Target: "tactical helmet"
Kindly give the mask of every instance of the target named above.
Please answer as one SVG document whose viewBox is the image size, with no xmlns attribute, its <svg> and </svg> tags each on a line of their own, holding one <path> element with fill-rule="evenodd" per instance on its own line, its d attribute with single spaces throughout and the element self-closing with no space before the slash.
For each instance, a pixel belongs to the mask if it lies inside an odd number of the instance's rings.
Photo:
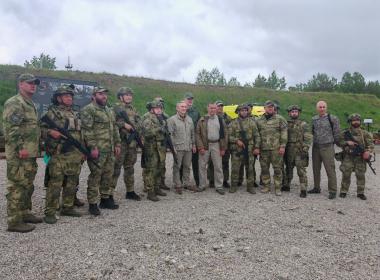
<svg viewBox="0 0 380 280">
<path fill-rule="evenodd" d="M 240 104 L 240 106 L 239 104 L 235 110 L 235 112 L 237 115 L 240 111 L 240 110 L 244 109 L 249 110 L 249 106 L 246 104 Z"/>
<path fill-rule="evenodd" d="M 152 109 L 151 104 L 153 102 L 150 101 L 146 103 L 146 108 L 149 112 L 150 111 L 151 107 Z"/>
<path fill-rule="evenodd" d="M 273 107 L 277 106 L 273 101 L 269 100 L 268 100 L 264 103 L 264 107 L 266 107 L 273 106 Z"/>
<path fill-rule="evenodd" d="M 300 112 L 302 112 L 302 108 L 300 106 L 296 105 L 291 105 L 287 108 L 287 112 L 292 112 L 290 111 L 296 110 Z"/>
<path fill-rule="evenodd" d="M 59 105 L 59 103 L 57 99 L 57 97 L 65 94 L 70 94 L 73 98 L 75 91 L 75 86 L 72 84 L 68 84 L 70 85 L 64 84 L 66 85 L 62 85 L 56 89 L 53 95 L 51 100 L 52 104 L 57 105 Z"/>
<path fill-rule="evenodd" d="M 131 88 L 127 87 L 121 87 L 117 92 L 117 97 L 119 100 L 121 96 L 128 94 L 133 95 L 134 93 L 134 92 Z"/>
<path fill-rule="evenodd" d="M 161 108 L 163 107 L 163 103 L 161 101 L 154 99 L 156 100 L 153 100 L 150 104 L 150 108 L 155 108 L 159 107 Z"/>
<path fill-rule="evenodd" d="M 356 113 L 354 113 L 350 115 L 349 116 L 347 120 L 347 122 L 352 122 L 353 120 L 357 120 L 361 121 L 361 117 L 360 114 Z"/>
</svg>

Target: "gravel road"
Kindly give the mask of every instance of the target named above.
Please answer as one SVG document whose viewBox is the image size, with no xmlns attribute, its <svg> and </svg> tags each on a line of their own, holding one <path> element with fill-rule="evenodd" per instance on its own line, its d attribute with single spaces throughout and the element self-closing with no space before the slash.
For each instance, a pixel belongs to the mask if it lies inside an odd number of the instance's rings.
<svg viewBox="0 0 380 280">
<path fill-rule="evenodd" d="M 0 279 L 190 279 L 380 279 L 380 191 L 377 176 L 367 172 L 367 202 L 356 198 L 356 186 L 352 187 L 346 199 L 328 200 L 326 176 L 323 170 L 322 195 L 310 195 L 305 199 L 299 198 L 298 179 L 293 182 L 292 191 L 278 198 L 273 194 L 248 194 L 242 186 L 237 193 L 220 196 L 212 188 L 200 193 L 185 192 L 181 197 L 172 191 L 158 203 L 152 203 L 145 198 L 140 202 L 124 200 L 125 189 L 120 179 L 115 196 L 120 205 L 118 210 L 103 210 L 101 216 L 94 218 L 87 213 L 87 205 L 80 210 L 85 215 L 81 218 L 61 217 L 56 225 L 40 224 L 33 232 L 26 234 L 6 232 L 6 220 L 5 179 L 6 161 L 0 160 L 1 199 L 0 204 L 0 242 L 1 246 L 0 263 Z M 43 162 L 39 160 L 40 168 L 35 182 L 36 188 L 33 198 L 35 214 L 42 215 L 44 202 L 43 177 Z M 88 169 L 86 165 L 82 170 L 80 184 L 80 197 L 84 199 Z M 136 190 L 142 194 L 141 168 L 136 164 Z M 171 186 L 171 156 L 168 155 L 166 182 Z M 310 166 L 308 172 L 309 182 L 313 182 Z M 380 163 L 375 162 L 376 169 L 380 172 Z M 338 169 L 338 183 L 341 177 Z"/>
</svg>

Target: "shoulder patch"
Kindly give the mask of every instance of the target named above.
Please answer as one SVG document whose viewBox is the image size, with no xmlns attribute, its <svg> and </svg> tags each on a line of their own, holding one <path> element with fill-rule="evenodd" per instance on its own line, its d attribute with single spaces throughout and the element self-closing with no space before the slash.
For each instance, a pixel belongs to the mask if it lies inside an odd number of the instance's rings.
<svg viewBox="0 0 380 280">
<path fill-rule="evenodd" d="M 9 116 L 9 122 L 14 125 L 20 125 L 22 122 L 24 117 L 23 116 L 20 112 L 15 112 Z"/>
</svg>

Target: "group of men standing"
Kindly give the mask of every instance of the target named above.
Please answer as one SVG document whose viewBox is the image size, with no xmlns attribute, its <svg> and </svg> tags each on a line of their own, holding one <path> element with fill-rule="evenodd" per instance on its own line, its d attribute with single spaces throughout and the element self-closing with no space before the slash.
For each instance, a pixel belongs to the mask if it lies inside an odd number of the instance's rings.
<svg viewBox="0 0 380 280">
<path fill-rule="evenodd" d="M 134 91 L 124 86 L 117 91 L 117 103 L 111 108 L 107 106 L 108 90 L 98 86 L 93 90 L 92 102 L 83 108 L 80 114 L 72 109 L 75 89 L 72 85 L 63 85 L 56 90 L 47 113 L 39 121 L 32 97 L 40 81 L 30 74 L 21 74 L 18 79 L 19 93 L 5 102 L 3 114 L 7 163 L 7 197 L 8 231 L 25 232 L 31 231 L 36 227 L 30 224 L 44 222 L 51 224 L 57 223 L 56 212 L 59 208 L 61 215 L 78 217 L 82 215 L 73 208 L 83 162 L 87 160 L 90 171 L 87 183 L 87 197 L 90 215 L 100 216 L 100 208 L 118 209 L 113 194 L 123 166 L 124 170 L 124 183 L 126 187 L 126 199 L 142 200 L 134 190 L 134 166 L 137 160 L 137 147 L 142 149 L 141 163 L 143 170 L 144 191 L 150 201 L 159 201 L 158 196 L 165 196 L 168 189 L 165 183 L 165 166 L 167 147 L 173 154 L 173 187 L 176 193 L 182 194 L 184 188 L 194 192 L 202 192 L 208 185 L 215 188 L 216 192 L 223 195 L 227 187 L 230 193 L 236 192 L 245 172 L 247 192 L 255 194 L 256 180 L 255 162 L 260 158 L 262 193 L 270 192 L 270 164 L 274 171 L 274 193 L 279 196 L 285 191 L 289 191 L 295 166 L 300 180 L 300 197 L 306 197 L 308 183 L 306 171 L 309 161 L 309 149 L 312 144 L 314 187 L 308 193 L 321 193 L 320 173 L 322 162 L 326 170 L 328 179 L 329 199 L 335 198 L 337 190 L 334 156 L 334 144 L 343 148 L 341 169 L 343 176 L 340 197 L 345 198 L 350 184 L 351 173 L 356 172 L 359 198 L 366 199 L 364 193 L 366 164 L 373 151 L 373 143 L 371 134 L 360 128 L 361 118 L 357 113 L 349 117 L 350 127 L 341 133 L 338 118 L 327 113 L 327 104 L 323 100 L 317 103 L 317 116 L 313 117 L 311 131 L 306 123 L 300 119 L 301 108 L 296 105 L 288 106 L 288 121 L 278 114 L 278 105 L 271 101 L 264 102 L 265 114 L 259 117 L 251 116 L 252 104 L 240 104 L 236 110 L 238 117 L 232 121 L 223 111 L 223 101 L 208 103 L 206 116 L 201 116 L 193 105 L 194 96 L 188 92 L 176 106 L 176 114 L 170 117 L 164 113 L 164 101 L 159 96 L 147 104 L 147 112 L 141 118 L 132 104 Z M 33 183 L 37 170 L 36 158 L 39 154 L 39 143 L 44 143 L 47 164 L 45 173 L 46 201 L 44 219 L 37 217 L 31 213 L 31 199 L 34 189 Z M 229 184 L 229 166 L 231 158 L 231 179 Z M 195 186 L 189 174 L 192 168 Z M 59 201 L 62 191 L 62 206 Z"/>
</svg>

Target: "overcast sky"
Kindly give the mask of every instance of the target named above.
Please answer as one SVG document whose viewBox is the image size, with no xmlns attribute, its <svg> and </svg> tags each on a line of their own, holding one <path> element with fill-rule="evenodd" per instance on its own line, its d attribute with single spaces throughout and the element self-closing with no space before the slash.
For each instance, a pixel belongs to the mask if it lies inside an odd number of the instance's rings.
<svg viewBox="0 0 380 280">
<path fill-rule="evenodd" d="M 99 72 L 104 71 L 113 73 L 194 83 L 197 72 L 203 68 L 210 70 L 215 66 L 229 78 L 235 75 L 240 82 L 252 81 L 260 73 L 268 76 L 275 69 L 280 76 L 285 76 L 289 85 L 307 81 L 315 73 L 322 72 L 335 76 L 339 80 L 345 71 L 358 71 L 370 80 L 380 80 L 380 1 L 374 0 L 288 0 L 265 0 L 173 1 L 71 0 L 0 0 L 0 63 L 23 65 L 24 61 L 43 52 L 57 58 L 57 69 L 63 69 L 69 55 L 75 70 Z"/>
</svg>

